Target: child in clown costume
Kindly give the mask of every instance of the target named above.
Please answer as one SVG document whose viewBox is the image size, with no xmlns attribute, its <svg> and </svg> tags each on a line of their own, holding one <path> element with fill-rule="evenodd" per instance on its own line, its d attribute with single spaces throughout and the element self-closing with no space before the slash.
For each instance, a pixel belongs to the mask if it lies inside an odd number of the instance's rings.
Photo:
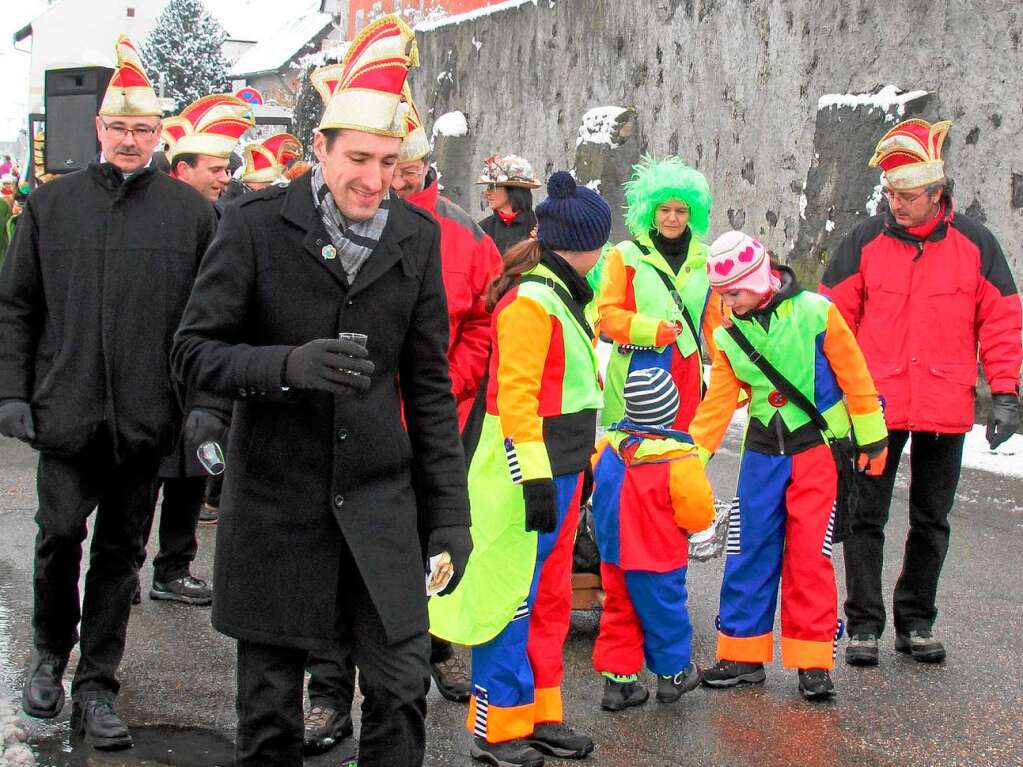
<svg viewBox="0 0 1023 767">
<path fill-rule="evenodd" d="M 430 600 L 431 634 L 472 648 L 472 694 L 467 721 L 473 758 L 495 765 L 542 766 L 544 753 L 562 758 L 583 758 L 593 750 L 592 740 L 564 725 L 561 695 L 562 649 L 570 618 L 572 549 L 578 521 L 582 479 L 593 449 L 597 413 L 602 399 L 593 332 L 582 311 L 593 295 L 584 277 L 597 259 L 611 229 L 611 210 L 598 194 L 577 184 L 568 173 L 556 172 L 548 182 L 548 198 L 536 208 L 538 239 L 520 243 L 505 253 L 503 271 L 492 287 L 492 355 L 484 421 L 478 443 L 470 458 L 469 481 L 474 549 L 457 592 Z"/>
<path fill-rule="evenodd" d="M 799 690 L 809 701 L 833 697 L 834 647 L 843 630 L 837 615 L 837 593 L 831 556 L 838 474 L 829 441 L 854 434 L 859 469 L 876 476 L 883 470 L 887 451 L 887 432 L 875 387 L 859 347 L 837 308 L 822 296 L 802 289 L 788 267 L 772 266 L 765 248 L 747 235 L 733 231 L 721 235 L 712 245 L 707 266 L 711 284 L 733 315 L 715 334 L 716 348 L 710 386 L 690 425 L 690 435 L 707 455 L 720 446 L 742 387 L 750 391 L 749 418 L 744 440 L 736 497 L 732 506 L 718 620 L 717 664 L 704 672 L 703 684 L 717 688 L 764 681 L 764 663 L 772 659 L 775 606 L 781 581 L 781 645 L 783 666 L 798 669 Z M 752 358 L 762 358 L 814 406 L 829 426 L 823 433 L 805 412 L 778 390 Z M 743 338 L 753 348 L 743 351 Z"/>
<path fill-rule="evenodd" d="M 612 712 L 645 703 L 649 694 L 637 678 L 644 659 L 657 676 L 657 700 L 671 704 L 700 684 L 700 671 L 691 658 L 691 629 L 687 607 L 686 574 L 688 562 L 687 532 L 703 531 L 714 518 L 713 494 L 697 450 L 688 434 L 670 429 L 679 409 L 679 393 L 670 375 L 660 368 L 630 372 L 624 389 L 625 415 L 599 443 L 594 461 L 593 519 L 601 560 L 601 576 L 606 597 L 593 656 L 594 668 L 605 677 L 601 707 Z"/>
<path fill-rule="evenodd" d="M 686 430 L 704 391 L 701 345 L 713 354 L 713 331 L 721 322 L 720 302 L 711 296 L 705 265 L 707 250 L 702 240 L 707 232 L 712 199 L 706 177 L 674 156 L 657 162 L 648 156 L 635 168 L 631 180 L 625 184 L 626 223 L 634 239 L 621 242 L 608 251 L 603 267 L 603 283 L 597 303 L 600 319 L 600 331 L 614 342 L 607 373 L 602 421 L 605 427 L 621 419 L 624 411 L 623 394 L 627 374 L 634 370 L 657 367 L 670 373 L 680 393 L 680 406 L 672 428 Z"/>
</svg>

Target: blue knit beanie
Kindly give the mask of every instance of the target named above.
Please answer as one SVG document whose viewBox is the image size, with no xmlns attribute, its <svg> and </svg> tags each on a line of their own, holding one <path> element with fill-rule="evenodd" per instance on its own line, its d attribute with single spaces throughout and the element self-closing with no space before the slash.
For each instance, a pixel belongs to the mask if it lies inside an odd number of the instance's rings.
<svg viewBox="0 0 1023 767">
<path fill-rule="evenodd" d="M 547 198 L 535 208 L 537 222 L 537 238 L 542 244 L 554 249 L 585 252 L 601 248 L 607 241 L 610 235 L 612 219 L 610 207 L 599 194 L 584 186 L 578 185 L 573 177 L 566 171 L 558 171 L 551 175 L 547 183 Z"/>
<path fill-rule="evenodd" d="M 666 428 L 671 426 L 677 416 L 680 400 L 677 386 L 669 373 L 661 368 L 647 368 L 633 371 L 628 375 L 624 389 L 625 417 L 634 424 Z"/>
</svg>

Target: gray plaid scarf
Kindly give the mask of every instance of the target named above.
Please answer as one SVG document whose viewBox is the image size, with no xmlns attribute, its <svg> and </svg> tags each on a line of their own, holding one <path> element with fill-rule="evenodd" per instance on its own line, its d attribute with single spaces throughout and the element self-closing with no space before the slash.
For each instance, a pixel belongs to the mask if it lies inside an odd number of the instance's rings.
<svg viewBox="0 0 1023 767">
<path fill-rule="evenodd" d="M 333 196 L 325 182 L 321 166 L 317 164 L 314 168 L 311 177 L 314 200 L 328 234 L 337 251 L 337 256 L 346 274 L 349 284 L 353 283 L 357 274 L 376 246 L 385 228 L 389 213 L 389 190 L 372 218 L 359 222 L 349 222 L 336 206 Z"/>
</svg>

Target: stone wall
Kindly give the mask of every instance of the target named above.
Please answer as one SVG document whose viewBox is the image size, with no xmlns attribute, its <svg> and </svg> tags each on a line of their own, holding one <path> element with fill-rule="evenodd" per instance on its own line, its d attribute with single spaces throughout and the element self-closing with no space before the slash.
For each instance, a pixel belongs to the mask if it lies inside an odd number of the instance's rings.
<svg viewBox="0 0 1023 767">
<path fill-rule="evenodd" d="M 447 188 L 466 209 L 482 217 L 478 191 L 470 182 L 485 155 L 516 152 L 531 160 L 539 173 L 580 165 L 580 177 L 604 179 L 600 190 L 611 199 L 627 165 L 642 153 L 676 153 L 708 175 L 715 198 L 711 235 L 735 226 L 759 237 L 794 264 L 805 278 L 814 277 L 842 234 L 866 213 L 879 175 L 865 166 L 877 138 L 902 115 L 955 121 L 945 150 L 959 209 L 986 222 L 1002 243 L 1019 283 L 1023 277 L 1023 111 L 1019 93 L 1023 59 L 1023 5 L 995 0 L 816 0 L 538 0 L 483 17 L 437 27 L 418 34 L 423 67 L 413 73 L 415 94 L 426 117 L 460 109 L 468 116 L 469 136 L 447 140 L 437 164 L 453 184 Z M 582 114 L 604 104 L 634 109 L 635 129 L 622 151 L 576 149 Z M 890 83 L 905 91 L 925 91 L 901 104 L 851 107 L 848 97 L 818 111 L 819 99 L 828 94 L 868 94 Z"/>
</svg>

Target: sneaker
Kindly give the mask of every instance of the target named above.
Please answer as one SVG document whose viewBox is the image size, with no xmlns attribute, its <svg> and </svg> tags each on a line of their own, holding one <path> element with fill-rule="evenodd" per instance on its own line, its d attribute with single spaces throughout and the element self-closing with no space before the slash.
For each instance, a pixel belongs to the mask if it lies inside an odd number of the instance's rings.
<svg viewBox="0 0 1023 767">
<path fill-rule="evenodd" d="M 448 660 L 438 663 L 431 663 L 431 675 L 442 697 L 450 701 L 462 703 L 469 700 L 472 687 L 470 676 L 463 662 L 456 655 L 452 655 Z"/>
<path fill-rule="evenodd" d="M 217 525 L 219 514 L 219 507 L 204 503 L 199 513 L 198 524 L 203 525 Z"/>
<path fill-rule="evenodd" d="M 166 582 L 153 581 L 149 594 L 150 599 L 175 601 L 191 605 L 203 606 L 211 604 L 213 595 L 212 586 L 206 582 L 190 575 L 186 575 Z"/>
<path fill-rule="evenodd" d="M 719 688 L 730 687 L 743 683 L 756 684 L 764 683 L 766 676 L 763 663 L 744 663 L 726 660 L 721 660 L 716 664 L 702 673 L 702 683 L 707 686 Z"/>
<path fill-rule="evenodd" d="M 684 694 L 698 687 L 701 683 L 702 673 L 698 666 L 693 661 L 689 666 L 673 676 L 658 676 L 656 700 L 661 703 L 672 703 L 678 700 Z"/>
<path fill-rule="evenodd" d="M 329 750 L 342 741 L 352 736 L 353 732 L 353 724 L 350 715 L 329 707 L 313 706 L 306 713 L 304 719 L 303 750 L 306 755 L 322 754 Z"/>
<path fill-rule="evenodd" d="M 70 728 L 74 734 L 84 736 L 85 742 L 100 750 L 118 750 L 132 747 L 133 743 L 129 730 L 114 710 L 110 701 L 103 699 L 81 701 L 73 701 Z"/>
<path fill-rule="evenodd" d="M 535 725 L 533 733 L 523 739 L 530 745 L 544 754 L 564 759 L 579 759 L 584 758 L 592 752 L 594 745 L 592 740 L 588 737 L 577 733 L 570 727 L 562 723 L 544 723 Z"/>
<path fill-rule="evenodd" d="M 486 763 L 495 767 L 542 767 L 545 763 L 543 755 L 522 740 L 514 740 L 497 743 L 490 743 L 483 738 L 475 736 L 471 739 L 470 754 L 473 759 Z"/>
<path fill-rule="evenodd" d="M 871 633 L 851 634 L 846 647 L 845 655 L 846 663 L 852 666 L 877 666 L 879 662 L 878 640 L 876 635 Z"/>
<path fill-rule="evenodd" d="M 639 706 L 645 703 L 649 697 L 649 692 L 637 679 L 623 682 L 605 677 L 604 690 L 600 705 L 602 709 L 610 711 L 620 711 L 630 707 Z"/>
<path fill-rule="evenodd" d="M 942 643 L 933 637 L 931 631 L 922 629 L 922 630 L 911 631 L 908 635 L 896 634 L 895 649 L 899 653 L 910 654 L 914 660 L 924 663 L 938 663 L 943 661 L 947 655 Z"/>
<path fill-rule="evenodd" d="M 818 701 L 832 698 L 835 694 L 835 688 L 828 670 L 822 669 L 800 669 L 798 672 L 799 690 L 805 699 L 812 701 Z"/>
</svg>

